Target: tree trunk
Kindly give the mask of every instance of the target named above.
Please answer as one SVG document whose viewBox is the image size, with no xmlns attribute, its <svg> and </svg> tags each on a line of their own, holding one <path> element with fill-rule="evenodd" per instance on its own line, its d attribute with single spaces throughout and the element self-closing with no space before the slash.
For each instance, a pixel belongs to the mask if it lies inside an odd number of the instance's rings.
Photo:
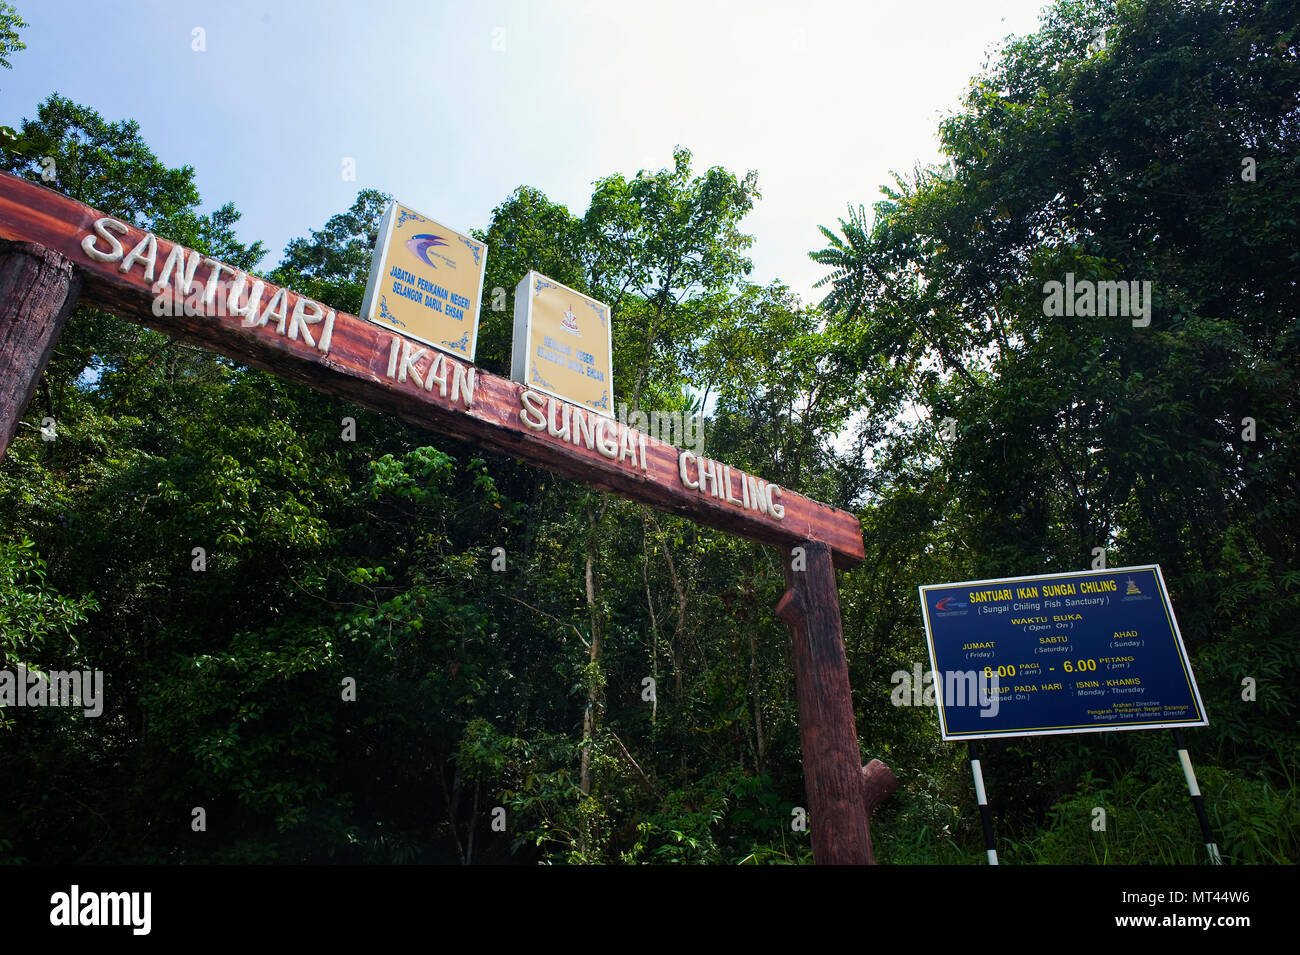
<svg viewBox="0 0 1300 955">
<path fill-rule="evenodd" d="M 687 594 L 677 574 L 668 543 L 662 530 L 654 517 L 650 514 L 649 519 L 655 531 L 664 555 L 669 576 L 677 601 L 677 611 L 674 635 L 670 645 L 670 653 L 674 671 L 674 704 L 680 712 L 683 692 L 683 674 L 682 659 L 688 601 Z"/>
<path fill-rule="evenodd" d="M 657 697 L 658 687 L 657 646 L 659 637 L 656 617 L 648 575 L 649 556 L 647 523 L 643 520 L 643 550 L 645 557 L 642 563 L 643 578 L 650 621 L 651 662 L 651 677 L 654 690 L 651 697 L 652 711 L 651 718 L 652 728 L 657 724 Z"/>
<path fill-rule="evenodd" d="M 763 734 L 761 698 L 761 689 L 759 679 L 757 636 L 758 627 L 751 621 L 748 627 L 751 664 L 750 673 L 752 705 L 756 744 L 755 762 L 756 774 L 760 777 L 764 775 L 765 763 L 765 742 Z"/>
<path fill-rule="evenodd" d="M 588 606 L 591 631 L 589 662 L 591 668 L 598 667 L 603 630 L 603 618 L 600 605 L 601 591 L 597 563 L 599 551 L 599 527 L 604 515 L 606 506 L 603 502 L 597 514 L 588 511 L 590 526 L 586 550 L 585 573 L 586 595 Z M 599 686 L 594 674 L 589 670 L 587 674 L 587 698 L 584 710 L 583 729 L 583 742 L 580 764 L 580 790 L 585 795 L 590 794 L 590 753 L 595 727 L 596 708 L 599 701 Z"/>
</svg>

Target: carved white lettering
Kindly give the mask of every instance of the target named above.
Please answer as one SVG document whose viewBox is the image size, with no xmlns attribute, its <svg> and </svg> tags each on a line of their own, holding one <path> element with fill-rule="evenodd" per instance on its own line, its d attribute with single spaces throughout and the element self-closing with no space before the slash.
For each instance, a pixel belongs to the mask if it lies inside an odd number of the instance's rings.
<svg viewBox="0 0 1300 955">
<path fill-rule="evenodd" d="M 607 430 L 612 421 L 601 416 L 596 419 L 595 430 L 596 450 L 602 455 L 612 460 L 617 460 L 619 453 L 619 446 L 616 432 L 614 436 L 608 436 Z"/>
<path fill-rule="evenodd" d="M 318 347 L 319 351 L 326 355 L 329 352 L 336 315 L 335 310 L 329 310 L 325 319 L 321 338 Z"/>
<path fill-rule="evenodd" d="M 731 475 L 731 470 L 729 466 L 724 466 L 724 476 L 723 481 L 726 500 L 730 503 L 739 505 L 743 502 L 734 496 L 732 488 Z"/>
<path fill-rule="evenodd" d="M 236 316 L 243 316 L 241 327 L 251 327 L 257 324 L 257 311 L 264 291 L 265 283 L 260 280 L 255 281 L 249 294 L 247 303 L 242 308 L 239 304 L 239 300 L 249 276 L 242 272 L 237 272 L 235 279 L 228 293 L 226 306 L 229 314 Z"/>
<path fill-rule="evenodd" d="M 193 287 L 195 274 L 202 259 L 201 253 L 189 251 L 178 244 L 173 244 L 164 264 L 159 278 L 154 287 L 155 292 L 163 290 L 170 279 L 177 298 L 182 299 L 187 296 Z"/>
<path fill-rule="evenodd" d="M 275 291 L 262 314 L 257 324 L 264 326 L 268 323 L 269 319 L 273 317 L 277 318 L 277 332 L 281 334 L 285 333 L 288 317 L 288 290 L 281 287 Z M 205 304 L 209 303 L 209 297 L 205 292 Z"/>
<path fill-rule="evenodd" d="M 300 329 L 305 343 L 313 348 L 316 344 L 309 331 L 308 326 L 312 324 L 317 324 L 321 322 L 326 311 L 319 303 L 299 295 L 294 307 L 290 323 L 288 338 L 296 341 Z M 228 298 L 228 308 L 231 303 Z"/>
<path fill-rule="evenodd" d="M 439 387 L 439 393 L 442 398 L 447 396 L 447 371 L 446 367 L 447 361 L 442 353 L 437 353 L 432 365 L 427 374 L 427 380 L 425 384 L 426 390 L 432 391 L 433 383 L 437 383 Z"/>
<path fill-rule="evenodd" d="M 523 390 L 521 394 L 521 407 L 520 418 L 523 424 L 532 430 L 539 431 L 546 427 L 546 421 L 541 409 L 541 396 L 529 390 Z"/>
<path fill-rule="evenodd" d="M 157 239 L 152 233 L 146 233 L 133 250 L 124 257 L 119 268 L 122 273 L 128 273 L 137 260 L 146 263 L 144 278 L 153 283 L 156 263 L 157 249 Z"/>
<path fill-rule="evenodd" d="M 689 451 L 681 451 L 679 454 L 679 472 L 682 483 L 685 487 L 692 489 L 699 489 L 700 485 L 698 480 L 691 480 L 688 476 L 687 467 L 688 461 L 695 461 L 696 455 Z"/>
<path fill-rule="evenodd" d="M 118 261 L 123 256 L 123 247 L 116 237 L 109 232 L 110 229 L 124 235 L 128 232 L 128 227 L 123 223 L 111 218 L 106 217 L 98 220 L 93 224 L 94 235 L 86 235 L 83 239 L 81 245 L 87 256 L 97 261 L 109 263 Z M 107 242 L 110 250 L 106 252 L 100 250 L 96 244 L 96 236 Z"/>
<path fill-rule="evenodd" d="M 633 436 L 633 432 L 629 429 L 623 428 L 621 433 L 620 450 L 620 461 L 625 461 L 630 459 L 634 467 L 637 466 L 637 456 L 636 447 Z"/>
<path fill-rule="evenodd" d="M 202 303 L 205 310 L 213 306 L 215 300 L 221 273 L 227 271 L 234 275 L 234 270 L 224 264 L 210 257 L 204 257 L 203 264 L 212 268 L 205 287 Z M 281 322 L 278 331 L 284 333 L 284 311 L 286 307 L 282 301 L 281 308 Z M 280 289 L 272 299 L 272 303 L 285 294 L 285 290 Z M 261 324 L 265 325 L 269 311 L 269 307 L 267 312 L 263 314 Z"/>
<path fill-rule="evenodd" d="M 698 467 L 700 484 L 703 492 L 716 497 L 720 496 L 719 480 L 720 476 L 716 462 L 706 458 L 700 458 Z"/>
<path fill-rule="evenodd" d="M 419 360 L 427 354 L 427 350 L 422 348 L 413 348 L 409 342 L 403 342 L 403 352 L 398 374 L 398 382 L 405 382 L 409 375 L 419 387 L 424 387 L 424 382 L 416 366 Z"/>
<path fill-rule="evenodd" d="M 769 512 L 768 486 L 766 482 L 746 474 L 744 483 L 750 503 L 750 508 L 766 516 Z"/>
<path fill-rule="evenodd" d="M 389 360 L 387 370 L 387 377 L 391 378 L 395 377 L 401 339 L 396 336 L 391 340 Z"/>
<path fill-rule="evenodd" d="M 558 403 L 553 399 L 548 399 L 547 406 L 547 434 L 567 441 L 571 436 L 570 426 L 570 409 L 568 405 Z M 563 410 L 562 426 L 556 424 L 556 419 L 557 404 Z"/>
<path fill-rule="evenodd" d="M 463 399 L 466 409 L 472 408 L 476 378 L 476 369 L 472 367 L 466 368 L 459 363 L 452 361 L 453 371 L 451 400 L 454 404 L 463 393 Z"/>
<path fill-rule="evenodd" d="M 776 499 L 781 497 L 781 491 L 780 487 L 774 484 L 769 484 L 766 489 L 766 496 L 767 506 L 772 516 L 779 520 L 783 519 L 785 512 L 784 505 L 776 503 L 773 499 L 775 495 Z"/>
<path fill-rule="evenodd" d="M 583 444 L 589 449 L 594 449 L 595 430 L 590 416 L 580 409 L 575 409 L 574 416 L 574 428 L 573 441 L 574 445 Z"/>
</svg>

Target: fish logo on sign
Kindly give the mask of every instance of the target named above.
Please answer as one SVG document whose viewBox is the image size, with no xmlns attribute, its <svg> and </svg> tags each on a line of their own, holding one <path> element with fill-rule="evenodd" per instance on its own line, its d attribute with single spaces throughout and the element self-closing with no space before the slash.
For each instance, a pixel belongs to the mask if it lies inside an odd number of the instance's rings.
<svg viewBox="0 0 1300 955">
<path fill-rule="evenodd" d="M 412 237 L 405 242 L 405 246 L 415 255 L 427 264 L 436 269 L 437 265 L 430 259 L 428 253 L 431 248 L 448 245 L 447 241 L 435 235 L 429 234 L 419 234 Z"/>
<path fill-rule="evenodd" d="M 935 603 L 934 608 L 940 616 L 960 615 L 966 613 L 970 605 L 966 602 L 960 601 L 953 597 L 946 597 Z"/>
</svg>

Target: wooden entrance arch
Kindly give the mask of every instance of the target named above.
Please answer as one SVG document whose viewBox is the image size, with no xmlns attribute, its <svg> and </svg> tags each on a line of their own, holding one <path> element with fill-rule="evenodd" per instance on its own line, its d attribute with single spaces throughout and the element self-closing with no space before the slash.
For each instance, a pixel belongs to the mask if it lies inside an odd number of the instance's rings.
<svg viewBox="0 0 1300 955">
<path fill-rule="evenodd" d="M 814 857 L 819 864 L 873 863 L 868 819 L 873 806 L 897 787 L 897 779 L 879 760 L 861 767 L 834 569 L 854 567 L 865 557 L 858 518 L 672 445 L 476 368 L 393 332 L 227 266 L 22 178 L 0 172 L 0 460 L 12 439 L 69 314 L 79 301 L 312 388 L 548 469 L 554 473 L 782 550 L 787 587 L 775 610 L 791 630 L 798 690 L 802 752 Z"/>
</svg>

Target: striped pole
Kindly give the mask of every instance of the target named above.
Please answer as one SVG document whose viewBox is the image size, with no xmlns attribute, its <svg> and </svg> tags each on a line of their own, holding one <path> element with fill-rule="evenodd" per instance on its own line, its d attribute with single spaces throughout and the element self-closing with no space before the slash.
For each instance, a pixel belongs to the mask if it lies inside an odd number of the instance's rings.
<svg viewBox="0 0 1300 955">
<path fill-rule="evenodd" d="M 1173 734 L 1189 791 L 1202 833 L 1211 864 L 1219 865 L 1223 864 L 1219 848 L 1212 833 L 1202 794 L 1199 789 L 1188 751 L 1185 737 L 1182 729 L 1174 729 Z"/>
<path fill-rule="evenodd" d="M 993 830 L 991 811 L 987 797 L 976 743 L 972 740 L 968 742 L 968 754 L 973 774 L 977 800 L 979 807 L 988 861 L 989 865 L 999 865 Z"/>
</svg>

